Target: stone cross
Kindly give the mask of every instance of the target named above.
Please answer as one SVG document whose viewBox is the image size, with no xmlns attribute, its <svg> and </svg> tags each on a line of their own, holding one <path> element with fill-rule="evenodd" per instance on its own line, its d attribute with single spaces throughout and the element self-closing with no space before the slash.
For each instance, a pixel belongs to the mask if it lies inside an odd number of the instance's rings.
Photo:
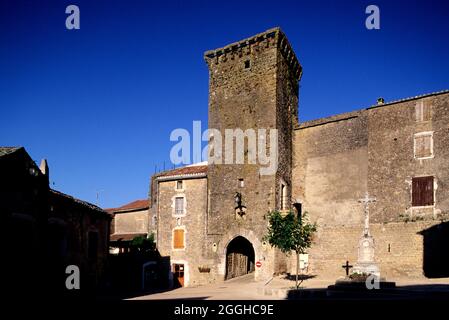
<svg viewBox="0 0 449 320">
<path fill-rule="evenodd" d="M 346 276 L 349 276 L 349 269 L 353 267 L 352 265 L 349 265 L 349 261 L 346 261 L 346 264 L 341 267 L 344 268 L 346 271 Z"/>
<path fill-rule="evenodd" d="M 359 203 L 363 203 L 364 205 L 364 212 L 365 216 L 364 223 L 364 229 L 363 234 L 365 237 L 370 236 L 369 223 L 369 205 L 370 203 L 374 203 L 376 202 L 376 198 L 374 197 L 369 197 L 368 192 L 366 192 L 364 198 L 358 200 Z"/>
</svg>

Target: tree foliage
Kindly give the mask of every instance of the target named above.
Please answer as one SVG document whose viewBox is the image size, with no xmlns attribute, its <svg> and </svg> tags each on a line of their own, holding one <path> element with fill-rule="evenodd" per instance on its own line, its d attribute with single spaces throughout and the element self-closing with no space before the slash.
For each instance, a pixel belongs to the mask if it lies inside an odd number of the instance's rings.
<svg viewBox="0 0 449 320">
<path fill-rule="evenodd" d="M 270 245 L 279 249 L 284 253 L 289 254 L 295 252 L 297 256 L 296 281 L 296 285 L 298 288 L 299 260 L 299 254 L 305 254 L 307 249 L 312 245 L 313 236 L 317 229 L 316 223 L 309 223 L 307 217 L 307 212 L 304 213 L 302 217 L 290 212 L 284 216 L 279 211 L 274 211 L 269 214 L 269 223 L 268 232 L 265 238 L 270 244 Z"/>
<path fill-rule="evenodd" d="M 147 236 L 149 237 L 138 236 L 134 238 L 133 239 L 130 244 L 130 247 L 135 249 L 139 252 L 145 252 L 152 251 L 155 249 L 155 245 L 154 234 L 152 233 Z"/>
<path fill-rule="evenodd" d="M 299 217 L 292 212 L 290 212 L 284 216 L 276 210 L 269 215 L 269 220 L 270 224 L 266 238 L 271 245 L 278 248 L 284 253 L 289 254 L 293 251 L 299 254 L 306 253 L 306 250 L 311 247 L 313 234 L 316 232 L 317 227 L 316 223 L 310 224 L 307 220 L 307 213 L 304 213 L 303 218 Z"/>
</svg>

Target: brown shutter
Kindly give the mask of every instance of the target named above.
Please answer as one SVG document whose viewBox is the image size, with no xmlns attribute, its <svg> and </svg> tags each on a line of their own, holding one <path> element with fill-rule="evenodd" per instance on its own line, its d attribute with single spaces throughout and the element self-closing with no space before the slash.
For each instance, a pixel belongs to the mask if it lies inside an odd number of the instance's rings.
<svg viewBox="0 0 449 320">
<path fill-rule="evenodd" d="M 431 176 L 427 177 L 418 177 L 412 179 L 412 206 L 426 206 L 434 204 L 434 193 L 433 184 L 434 178 Z"/>
<path fill-rule="evenodd" d="M 434 204 L 434 200 L 433 195 L 434 194 L 433 189 L 433 177 L 426 177 L 424 180 L 424 185 L 425 183 L 424 190 L 424 205 L 432 205 Z"/>
<path fill-rule="evenodd" d="M 174 239 L 174 248 L 177 249 L 183 249 L 184 247 L 184 230 L 180 229 L 175 229 L 173 233 Z"/>
<path fill-rule="evenodd" d="M 417 178 L 413 178 L 412 183 L 412 205 L 415 206 L 419 206 L 420 204 L 420 196 L 419 179 Z"/>
</svg>

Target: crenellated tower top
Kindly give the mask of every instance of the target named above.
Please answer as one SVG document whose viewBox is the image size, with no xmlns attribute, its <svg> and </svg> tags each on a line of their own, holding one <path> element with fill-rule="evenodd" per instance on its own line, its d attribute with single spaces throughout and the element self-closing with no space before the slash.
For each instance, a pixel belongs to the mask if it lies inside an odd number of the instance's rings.
<svg viewBox="0 0 449 320">
<path fill-rule="evenodd" d="M 264 48 L 277 47 L 286 61 L 296 81 L 300 81 L 302 74 L 302 67 L 297 58 L 286 36 L 279 27 L 276 27 L 250 37 L 214 50 L 209 50 L 204 53 L 204 57 L 210 68 L 214 64 L 226 63 L 229 60 L 233 60 L 251 55 L 253 50 L 258 51 Z"/>
</svg>

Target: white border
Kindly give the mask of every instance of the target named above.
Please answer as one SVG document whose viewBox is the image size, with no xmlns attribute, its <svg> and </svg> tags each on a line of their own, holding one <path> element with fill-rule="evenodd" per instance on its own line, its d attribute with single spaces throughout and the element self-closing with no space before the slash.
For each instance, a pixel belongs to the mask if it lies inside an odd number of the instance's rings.
<svg viewBox="0 0 449 320">
<path fill-rule="evenodd" d="M 173 287 L 173 265 L 176 264 L 183 264 L 184 266 L 184 286 L 182 287 L 188 287 L 190 284 L 190 276 L 189 271 L 190 273 L 188 261 L 184 260 L 171 260 L 170 263 L 169 274 L 169 278 L 170 286 Z"/>
<path fill-rule="evenodd" d="M 413 138 L 414 148 L 414 158 L 418 160 L 430 159 L 434 158 L 434 146 L 433 131 L 427 131 L 423 132 L 415 133 Z M 424 136 L 430 136 L 430 150 L 431 154 L 430 156 L 422 157 L 417 157 L 416 152 L 416 139 L 417 137 L 421 137 Z"/>
<path fill-rule="evenodd" d="M 187 233 L 185 225 L 180 225 L 182 226 L 177 226 L 172 229 L 171 234 L 171 245 L 172 251 L 177 252 L 181 252 L 186 250 L 187 244 Z M 176 230 L 180 230 L 180 229 L 184 231 L 184 248 L 180 249 L 181 248 L 175 248 L 174 245 L 174 231 Z"/>
<path fill-rule="evenodd" d="M 187 213 L 187 201 L 186 196 L 185 194 L 180 192 L 171 197 L 172 202 L 172 206 L 171 204 L 172 210 L 172 216 L 175 217 L 185 217 Z M 181 214 L 176 214 L 176 198 L 182 198 L 184 199 L 183 204 L 183 213 Z"/>
</svg>

